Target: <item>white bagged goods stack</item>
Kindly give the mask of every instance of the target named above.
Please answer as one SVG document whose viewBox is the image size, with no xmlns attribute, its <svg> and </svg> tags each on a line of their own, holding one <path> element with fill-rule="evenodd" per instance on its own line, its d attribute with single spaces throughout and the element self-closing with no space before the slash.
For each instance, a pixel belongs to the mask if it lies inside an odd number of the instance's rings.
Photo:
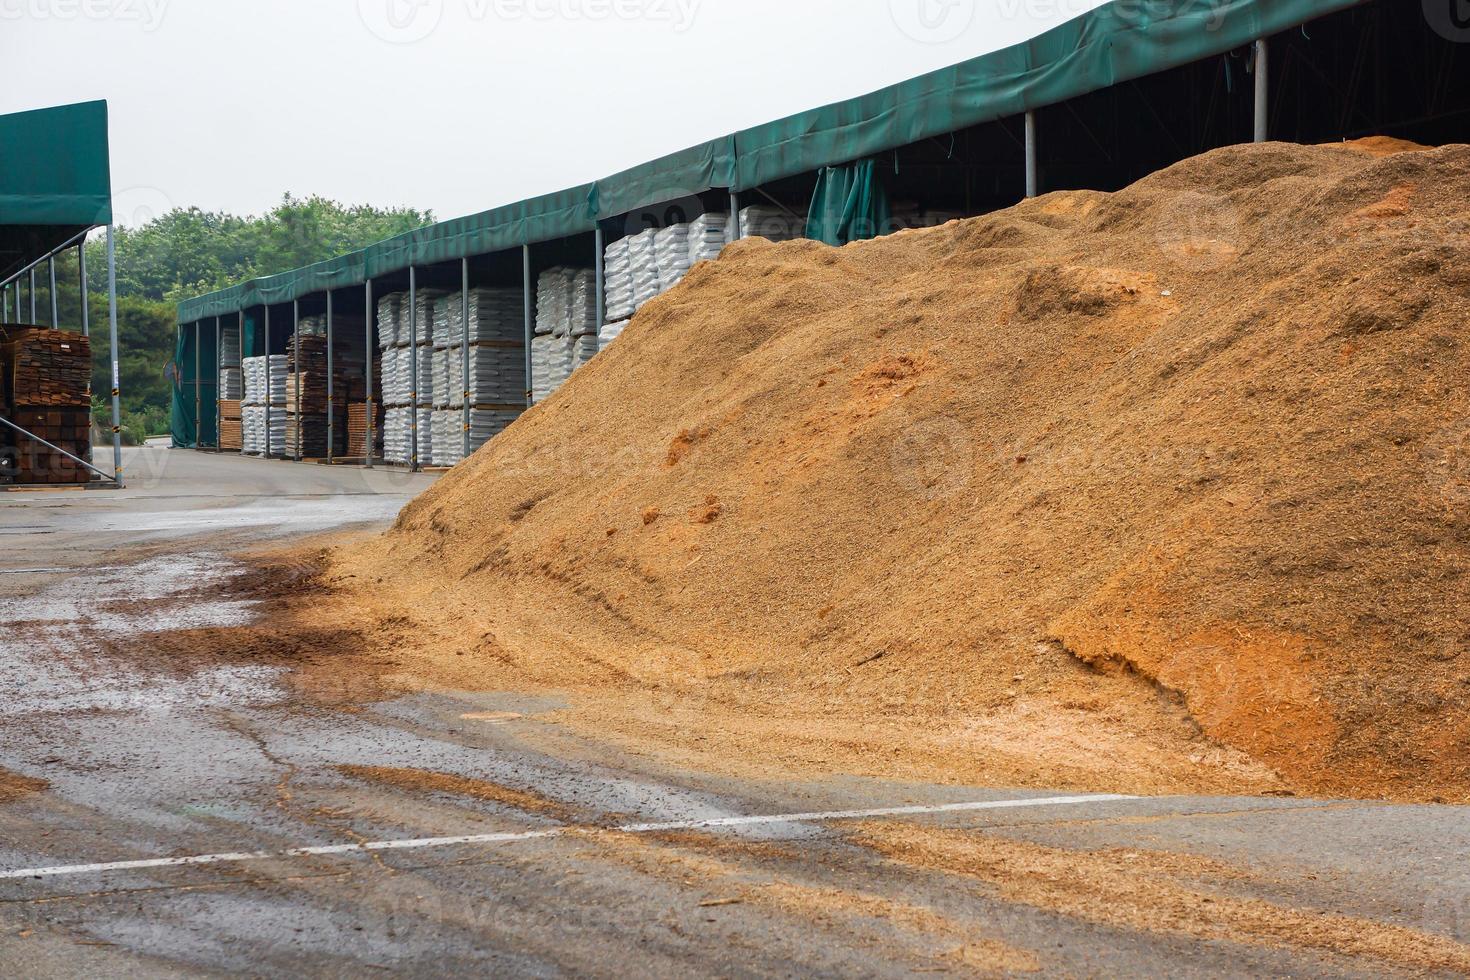
<svg viewBox="0 0 1470 980">
<path fill-rule="evenodd" d="M 649 229 L 632 236 L 629 240 L 629 259 L 633 283 L 635 311 L 659 294 L 660 282 L 656 254 L 656 230 Z"/>
<path fill-rule="evenodd" d="M 285 354 L 243 359 L 245 404 L 242 408 L 242 453 L 262 453 L 266 446 L 266 403 L 270 403 L 269 442 L 271 455 L 285 455 L 287 358 Z"/>
<path fill-rule="evenodd" d="M 633 278 L 630 261 L 630 239 L 624 238 L 609 244 L 605 251 L 605 316 L 611 320 L 631 319 L 635 311 Z"/>
<path fill-rule="evenodd" d="M 436 296 L 432 303 L 432 317 L 431 334 L 432 345 L 436 348 L 445 348 L 451 345 L 450 333 L 457 328 L 462 331 L 462 309 L 461 294 L 457 291 Z"/>
<path fill-rule="evenodd" d="M 660 293 L 670 290 L 686 275 L 689 269 L 689 226 L 685 223 L 677 223 L 655 232 L 655 258 L 659 276 Z"/>
<path fill-rule="evenodd" d="M 434 346 L 435 314 L 436 307 L 446 294 L 444 290 L 423 288 L 416 291 L 414 309 L 416 316 L 415 322 L 409 322 L 407 312 L 404 313 L 401 341 L 408 342 L 412 333 L 417 346 Z"/>
<path fill-rule="evenodd" d="M 436 466 L 454 466 L 463 459 L 463 414 L 461 410 L 437 409 L 432 413 L 431 463 Z"/>
<path fill-rule="evenodd" d="M 456 408 L 463 406 L 463 391 L 470 392 L 471 406 L 520 406 L 524 404 L 526 388 L 524 344 L 500 341 L 471 346 L 469 354 L 469 372 L 464 388 L 459 387 L 462 364 L 451 360 L 449 370 L 452 380 L 449 405 Z M 458 355 L 458 348 L 452 349 L 451 357 Z"/>
<path fill-rule="evenodd" d="M 567 335 L 574 337 L 597 334 L 597 319 L 596 274 L 594 269 L 580 269 L 574 271 L 570 278 L 568 306 Z"/>
<path fill-rule="evenodd" d="M 805 236 L 805 219 L 781 208 L 765 205 L 753 205 L 740 210 L 740 229 L 742 238 L 761 237 L 777 242 L 799 239 Z"/>
<path fill-rule="evenodd" d="M 574 371 L 592 360 L 600 350 L 598 334 L 591 334 L 571 338 L 571 371 Z"/>
<path fill-rule="evenodd" d="M 604 349 L 623 332 L 629 321 L 624 320 L 614 323 L 606 324 L 598 336 L 599 350 Z"/>
<path fill-rule="evenodd" d="M 532 366 L 532 394 L 533 402 L 538 404 L 550 397 L 553 389 L 554 362 L 559 345 L 558 340 L 549 333 L 538 334 L 533 337 L 531 354 Z"/>
<path fill-rule="evenodd" d="M 688 264 L 690 268 L 702 261 L 713 260 L 718 258 L 727 242 L 729 214 L 721 212 L 709 212 L 695 219 L 688 227 Z M 609 319 L 625 319 L 621 317 L 614 318 L 609 313 Z"/>
<path fill-rule="evenodd" d="M 568 318 L 568 302 L 572 275 L 571 271 L 562 267 L 555 267 L 542 273 L 538 279 L 535 333 L 565 336 Z"/>
<path fill-rule="evenodd" d="M 220 344 L 220 381 L 218 397 L 222 400 L 240 400 L 244 398 L 239 325 L 222 326 Z"/>
<path fill-rule="evenodd" d="M 524 299 L 521 287 L 506 288 L 475 288 L 470 290 L 470 343 L 501 341 L 524 342 Z M 462 334 L 456 333 L 449 343 L 455 345 L 461 342 Z"/>
<path fill-rule="evenodd" d="M 389 462 L 408 464 L 411 460 L 412 433 L 409 428 L 412 420 L 412 413 L 407 406 L 388 409 L 385 414 L 384 433 L 384 458 Z M 421 465 L 433 461 L 433 409 L 421 408 L 418 412 L 418 460 Z"/>
<path fill-rule="evenodd" d="M 402 342 L 407 343 L 407 334 L 399 338 L 399 324 L 407 321 L 403 308 L 407 298 L 407 293 L 392 293 L 379 298 L 377 305 L 378 314 L 377 318 L 378 340 L 380 349 L 386 349 Z"/>
<path fill-rule="evenodd" d="M 438 348 L 433 351 L 432 362 L 432 400 L 435 408 L 448 408 L 451 404 L 451 390 L 460 395 L 459 401 L 462 403 L 461 377 L 463 372 L 461 357 L 462 347 Z"/>
</svg>

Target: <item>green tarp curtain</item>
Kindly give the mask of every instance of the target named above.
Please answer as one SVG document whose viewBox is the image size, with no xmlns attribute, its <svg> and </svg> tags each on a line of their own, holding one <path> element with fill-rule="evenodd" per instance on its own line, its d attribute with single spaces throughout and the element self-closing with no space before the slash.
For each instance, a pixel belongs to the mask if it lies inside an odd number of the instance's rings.
<svg viewBox="0 0 1470 980">
<path fill-rule="evenodd" d="M 217 445 L 217 410 L 215 381 L 216 343 L 214 320 L 210 319 L 199 327 L 197 334 L 193 324 L 180 327 L 174 354 L 174 377 L 171 402 L 171 426 L 172 444 L 179 448 L 213 447 Z M 198 423 L 196 427 L 196 378 L 199 382 L 197 406 Z"/>
<path fill-rule="evenodd" d="M 1220 54 L 1367 0 L 1114 0 L 1022 43 L 849 100 L 797 114 L 692 147 L 586 185 L 437 224 L 317 265 L 240 285 L 180 303 L 177 320 L 182 324 L 266 302 L 284 302 L 421 264 L 451 260 L 591 232 L 598 220 L 613 218 L 648 205 L 725 187 L 741 192 L 780 179 L 860 160 L 909 144 L 1064 101 L 1108 86 Z"/>
<path fill-rule="evenodd" d="M 102 101 L 85 103 L 0 115 L 0 278 L 8 277 L 84 230 L 112 222 L 109 163 L 107 105 Z"/>
<path fill-rule="evenodd" d="M 851 164 L 825 167 L 820 170 L 808 217 L 805 237 L 836 246 L 889 233 L 890 216 L 887 194 L 872 159 Z"/>
</svg>

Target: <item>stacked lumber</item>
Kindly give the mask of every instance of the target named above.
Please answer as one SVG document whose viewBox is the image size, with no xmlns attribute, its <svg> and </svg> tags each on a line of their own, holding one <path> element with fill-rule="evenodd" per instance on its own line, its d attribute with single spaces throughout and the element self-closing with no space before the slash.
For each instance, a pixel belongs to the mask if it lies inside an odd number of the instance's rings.
<svg viewBox="0 0 1470 980">
<path fill-rule="evenodd" d="M 242 404 L 240 400 L 226 399 L 219 402 L 219 449 L 223 451 L 243 451 L 243 425 Z"/>
<path fill-rule="evenodd" d="M 3 349 L 0 354 L 7 378 L 8 403 L 18 407 L 90 407 L 91 354 L 88 338 L 79 334 L 35 327 L 12 328 L 0 331 L 4 338 Z"/>
<path fill-rule="evenodd" d="M 91 418 L 90 408 L 47 408 L 18 408 L 7 414 L 16 425 L 75 456 L 89 459 Z M 91 480 L 92 472 L 74 460 L 32 439 L 17 437 L 11 443 L 6 454 L 10 457 L 9 470 L 15 482 L 23 484 L 85 484 Z"/>
<path fill-rule="evenodd" d="M 344 455 L 350 458 L 382 458 L 383 446 L 384 410 L 381 403 L 374 403 L 373 444 L 369 453 L 367 442 L 369 430 L 369 419 L 368 406 L 366 402 L 355 401 L 348 404 L 346 425 L 347 433 L 347 445 Z"/>
<path fill-rule="evenodd" d="M 286 422 L 285 455 L 292 458 L 305 459 L 319 459 L 328 457 L 328 433 L 326 416 L 321 414 L 289 414 Z M 345 446 L 345 441 L 339 437 L 339 441 Z"/>
</svg>

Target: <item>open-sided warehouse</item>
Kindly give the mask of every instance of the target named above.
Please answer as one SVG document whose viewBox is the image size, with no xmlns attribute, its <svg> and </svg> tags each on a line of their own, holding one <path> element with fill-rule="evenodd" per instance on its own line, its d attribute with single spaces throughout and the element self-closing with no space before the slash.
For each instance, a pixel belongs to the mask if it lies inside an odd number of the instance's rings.
<svg viewBox="0 0 1470 980">
<path fill-rule="evenodd" d="M 0 116 L 0 424 L 0 476 L 18 484 L 87 484 L 94 476 L 121 486 L 117 328 L 111 227 L 112 215 L 106 102 L 92 102 Z M 89 230 L 108 228 L 108 318 L 110 339 L 113 470 L 109 473 L 92 464 L 91 332 L 84 243 Z M 62 323 L 61 288 L 77 289 L 76 323 Z M 58 282 L 58 263 L 75 257 L 75 287 Z"/>
<path fill-rule="evenodd" d="M 174 404 L 175 443 L 219 448 L 214 383 L 233 389 L 236 351 L 266 379 L 259 404 L 221 397 L 233 423 L 251 409 L 262 455 L 307 458 L 306 443 L 370 465 L 380 452 L 411 467 L 460 459 L 614 338 L 639 305 L 675 284 L 687 269 L 739 236 L 808 237 L 834 244 L 1002 208 L 1025 196 L 1059 189 L 1116 189 L 1170 163 L 1212 148 L 1255 139 L 1317 142 L 1380 134 L 1431 143 L 1463 140 L 1470 101 L 1463 26 L 1414 0 L 1185 0 L 1154 3 L 1114 0 L 1010 47 L 850 100 L 724 136 L 591 183 L 434 225 L 310 267 L 245 283 L 181 303 L 178 360 L 186 372 L 195 364 L 193 397 Z M 309 378 L 300 349 L 303 319 L 318 317 L 326 351 L 323 412 L 287 411 L 287 378 Z M 369 433 L 343 452 L 338 428 L 352 415 Z M 350 333 L 357 356 L 348 372 L 339 371 L 337 344 Z M 295 418 L 295 452 L 287 452 L 282 416 Z M 472 321 L 494 323 L 483 339 L 467 331 Z M 520 312 L 520 336 L 507 336 L 507 320 Z M 319 440 L 302 435 L 309 423 L 326 427 Z M 382 451 L 371 433 L 387 428 Z M 521 397 L 505 400 L 517 378 Z"/>
</svg>

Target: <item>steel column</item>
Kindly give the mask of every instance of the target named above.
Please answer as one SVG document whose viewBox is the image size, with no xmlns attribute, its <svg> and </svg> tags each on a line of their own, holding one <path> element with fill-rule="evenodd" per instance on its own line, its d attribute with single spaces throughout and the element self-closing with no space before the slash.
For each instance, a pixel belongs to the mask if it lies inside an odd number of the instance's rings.
<svg viewBox="0 0 1470 980">
<path fill-rule="evenodd" d="M 374 305 L 372 283 L 371 279 L 366 279 L 364 286 L 365 290 L 365 333 L 366 351 L 365 364 L 367 425 L 364 449 L 364 468 L 371 469 L 373 465 L 373 453 L 375 445 L 375 410 L 373 364 L 374 336 L 377 317 Z"/>
<path fill-rule="evenodd" d="M 77 244 L 81 309 L 81 320 L 83 336 L 90 336 L 89 307 L 89 292 L 87 278 L 85 251 L 85 238 Z"/>
<path fill-rule="evenodd" d="M 1034 110 L 1027 110 L 1024 117 L 1025 172 L 1026 198 L 1036 197 L 1039 192 L 1039 171 L 1037 147 L 1036 119 Z"/>
<path fill-rule="evenodd" d="M 1268 73 L 1269 69 L 1267 41 L 1263 38 L 1254 42 L 1254 142 L 1259 143 L 1268 141 L 1269 122 L 1268 113 L 1269 80 Z"/>
<path fill-rule="evenodd" d="M 411 265 L 409 271 L 410 317 L 410 341 L 409 348 L 410 370 L 409 447 L 409 464 L 411 472 L 418 472 L 418 381 L 417 328 L 417 299 L 416 268 Z"/>
<path fill-rule="evenodd" d="M 111 374 L 111 391 L 115 480 L 120 488 L 124 485 L 121 461 L 120 410 L 120 377 L 117 320 L 115 244 L 113 226 L 108 224 L 106 242 Z"/>
<path fill-rule="evenodd" d="M 33 326 L 37 321 L 37 311 L 36 284 L 35 268 L 33 267 L 28 271 L 29 289 L 29 302 L 30 312 L 29 321 Z"/>
<path fill-rule="evenodd" d="M 738 191 L 730 190 L 730 217 L 727 227 L 727 243 L 732 243 L 741 239 L 740 200 Z"/>
<path fill-rule="evenodd" d="M 195 447 L 196 451 L 202 447 L 202 420 L 201 377 L 202 366 L 201 355 L 202 331 L 202 321 L 195 321 L 195 380 L 194 384 L 195 392 L 195 414 L 196 438 Z"/>
<path fill-rule="evenodd" d="M 529 408 L 533 403 L 534 380 L 533 375 L 532 346 L 534 334 L 534 296 L 532 282 L 531 251 L 529 245 L 523 245 L 523 283 L 524 317 L 526 389 L 526 403 Z"/>
<path fill-rule="evenodd" d="M 59 307 L 57 293 L 57 284 L 55 266 L 55 258 L 53 254 L 48 260 L 49 292 L 51 324 L 52 329 L 59 329 Z"/>
<path fill-rule="evenodd" d="M 326 296 L 327 301 L 326 316 L 327 358 L 327 412 L 328 434 L 327 457 L 329 462 L 334 461 L 335 429 L 334 394 L 334 345 L 333 322 L 334 317 L 333 292 L 328 290 Z"/>
<path fill-rule="evenodd" d="M 462 392 L 462 459 L 467 459 L 470 454 L 470 432 L 472 412 L 471 395 L 468 379 L 470 356 L 470 338 L 469 265 L 467 257 L 461 259 L 462 297 L 462 333 L 461 342 Z"/>
</svg>

